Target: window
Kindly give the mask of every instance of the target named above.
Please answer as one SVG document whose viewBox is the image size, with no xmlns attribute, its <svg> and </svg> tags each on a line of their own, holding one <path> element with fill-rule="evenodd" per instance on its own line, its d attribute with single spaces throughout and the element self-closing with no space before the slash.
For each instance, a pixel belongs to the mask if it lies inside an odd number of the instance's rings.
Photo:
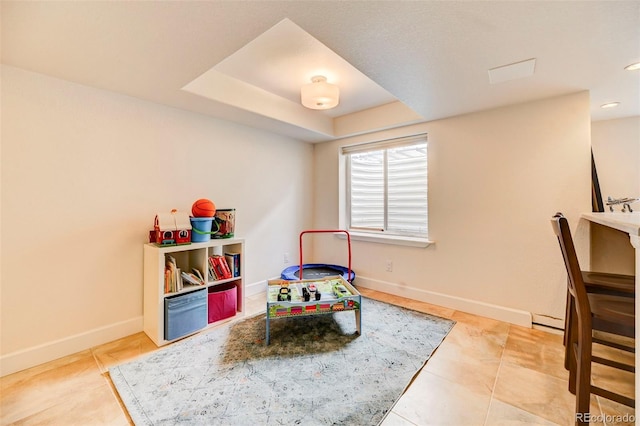
<svg viewBox="0 0 640 426">
<path fill-rule="evenodd" d="M 427 239 L 427 145 L 426 134 L 418 136 L 359 145 L 346 146 L 341 149 L 345 162 L 345 208 L 344 212 L 346 225 L 351 232 L 412 237 Z"/>
</svg>

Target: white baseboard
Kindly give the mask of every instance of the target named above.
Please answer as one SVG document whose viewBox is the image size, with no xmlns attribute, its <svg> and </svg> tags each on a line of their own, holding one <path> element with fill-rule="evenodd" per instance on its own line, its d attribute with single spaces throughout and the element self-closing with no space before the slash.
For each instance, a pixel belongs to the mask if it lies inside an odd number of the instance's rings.
<svg viewBox="0 0 640 426">
<path fill-rule="evenodd" d="M 401 286 L 395 283 L 382 281 L 360 276 L 358 276 L 354 283 L 357 287 L 362 287 L 413 299 L 440 306 L 498 320 L 525 327 L 532 328 L 532 317 L 530 312 L 515 309 L 487 303 L 459 297 L 425 290 L 411 287 Z"/>
<path fill-rule="evenodd" d="M 268 280 L 263 280 L 249 284 L 245 284 L 245 296 L 251 296 L 266 292 L 267 290 L 267 284 Z"/>
<path fill-rule="evenodd" d="M 532 319 L 533 323 L 543 326 L 557 329 L 562 330 L 564 329 L 564 318 L 555 318 L 550 316 L 537 314 L 532 314 Z"/>
<path fill-rule="evenodd" d="M 29 368 L 103 344 L 143 331 L 143 316 L 113 324 L 61 339 L 0 356 L 0 377 Z"/>
<path fill-rule="evenodd" d="M 143 316 L 135 318 L 68 337 L 21 350 L 0 356 L 0 377 L 4 376 L 82 351 L 143 331 Z M 267 286 L 267 280 L 257 282 L 245 285 L 245 297 L 266 292 Z"/>
</svg>

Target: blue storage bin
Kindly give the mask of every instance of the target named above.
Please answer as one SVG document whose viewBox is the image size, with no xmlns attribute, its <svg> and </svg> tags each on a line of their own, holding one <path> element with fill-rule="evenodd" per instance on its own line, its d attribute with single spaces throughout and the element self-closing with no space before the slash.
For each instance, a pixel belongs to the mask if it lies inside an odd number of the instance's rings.
<svg viewBox="0 0 640 426">
<path fill-rule="evenodd" d="M 170 297 L 165 299 L 165 325 L 164 329 L 165 339 L 170 340 L 176 339 L 194 332 L 207 326 L 208 322 L 207 299 L 207 293 L 206 289 L 202 289 L 187 294 Z"/>
</svg>

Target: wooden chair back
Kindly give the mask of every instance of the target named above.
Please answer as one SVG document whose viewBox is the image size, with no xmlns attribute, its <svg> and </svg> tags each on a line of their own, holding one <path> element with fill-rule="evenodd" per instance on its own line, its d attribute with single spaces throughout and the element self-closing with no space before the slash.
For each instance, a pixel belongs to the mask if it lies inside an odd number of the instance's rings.
<svg viewBox="0 0 640 426">
<path fill-rule="evenodd" d="M 581 326 L 587 330 L 591 330 L 591 310 L 577 255 L 567 219 L 560 213 L 556 213 L 551 220 L 552 227 L 558 239 L 568 276 L 568 289 L 575 302 L 575 307 L 578 316 L 581 320 L 578 325 Z"/>
</svg>

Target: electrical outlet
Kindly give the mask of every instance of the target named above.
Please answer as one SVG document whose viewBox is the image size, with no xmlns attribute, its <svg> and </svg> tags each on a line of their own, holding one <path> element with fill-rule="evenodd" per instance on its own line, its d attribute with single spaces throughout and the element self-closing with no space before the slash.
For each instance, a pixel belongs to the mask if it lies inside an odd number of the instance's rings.
<svg viewBox="0 0 640 426">
<path fill-rule="evenodd" d="M 287 252 L 286 251 L 283 255 L 283 263 L 286 264 L 290 263 L 290 254 Z"/>
<path fill-rule="evenodd" d="M 386 271 L 388 272 L 392 272 L 393 268 L 393 264 L 392 260 L 387 260 L 386 263 Z"/>
</svg>

